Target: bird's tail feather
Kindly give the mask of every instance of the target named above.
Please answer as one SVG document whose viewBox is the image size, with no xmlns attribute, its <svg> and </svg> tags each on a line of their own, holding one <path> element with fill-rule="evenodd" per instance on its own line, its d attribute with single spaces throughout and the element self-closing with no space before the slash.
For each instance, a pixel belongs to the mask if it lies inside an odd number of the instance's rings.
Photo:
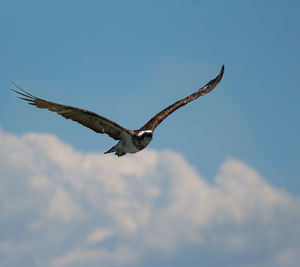
<svg viewBox="0 0 300 267">
<path fill-rule="evenodd" d="M 113 147 L 108 150 L 109 151 L 104 152 L 104 154 L 113 153 L 111 152 L 116 152 L 117 150 L 116 151 L 116 146 L 113 146 Z"/>
</svg>

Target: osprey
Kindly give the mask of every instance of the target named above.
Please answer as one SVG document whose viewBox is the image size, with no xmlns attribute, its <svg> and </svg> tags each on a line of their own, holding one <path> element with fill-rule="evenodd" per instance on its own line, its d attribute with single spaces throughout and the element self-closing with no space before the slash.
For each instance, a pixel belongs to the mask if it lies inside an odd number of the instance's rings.
<svg viewBox="0 0 300 267">
<path fill-rule="evenodd" d="M 15 84 L 14 84 L 19 90 L 10 89 L 20 95 L 19 98 L 26 101 L 30 104 L 40 108 L 55 112 L 67 119 L 70 119 L 79 123 L 89 128 L 97 133 L 106 134 L 116 140 L 119 140 L 117 144 L 104 153 L 114 153 L 119 157 L 124 155 L 127 153 L 135 153 L 145 148 L 149 144 L 152 139 L 155 128 L 168 116 L 176 110 L 201 96 L 206 94 L 215 88 L 222 78 L 224 71 L 224 65 L 223 65 L 220 72 L 217 77 L 206 84 L 206 85 L 195 92 L 169 106 L 157 114 L 138 130 L 129 130 L 110 120 L 93 112 L 75 107 L 51 102 L 37 97 L 27 92 Z"/>
</svg>

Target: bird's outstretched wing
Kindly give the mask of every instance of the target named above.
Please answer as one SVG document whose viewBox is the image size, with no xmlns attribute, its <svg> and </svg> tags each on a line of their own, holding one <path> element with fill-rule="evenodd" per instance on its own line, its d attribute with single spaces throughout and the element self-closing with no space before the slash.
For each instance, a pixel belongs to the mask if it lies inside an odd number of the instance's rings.
<svg viewBox="0 0 300 267">
<path fill-rule="evenodd" d="M 196 99 L 201 96 L 206 94 L 215 88 L 222 78 L 224 71 L 224 65 L 223 65 L 220 72 L 216 78 L 212 80 L 203 87 L 198 90 L 185 98 L 180 100 L 169 106 L 157 114 L 152 118 L 143 126 L 138 130 L 149 130 L 153 131 L 164 119 L 172 113 L 179 108 Z"/>
<path fill-rule="evenodd" d="M 53 111 L 67 119 L 70 119 L 79 123 L 85 126 L 98 133 L 107 134 L 111 137 L 116 140 L 120 140 L 124 134 L 132 134 L 133 132 L 129 130 L 124 128 L 116 123 L 108 119 L 93 112 L 75 107 L 56 103 L 41 99 L 25 91 L 17 85 L 13 83 L 19 90 L 10 89 L 18 94 L 19 94 L 19 98 L 29 102 L 28 103 L 42 109 L 48 109 L 49 111 Z"/>
</svg>

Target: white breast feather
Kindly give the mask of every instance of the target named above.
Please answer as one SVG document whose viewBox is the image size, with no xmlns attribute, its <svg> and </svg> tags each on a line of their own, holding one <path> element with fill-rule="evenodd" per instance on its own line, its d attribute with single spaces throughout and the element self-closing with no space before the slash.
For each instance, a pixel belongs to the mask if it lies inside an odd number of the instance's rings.
<svg viewBox="0 0 300 267">
<path fill-rule="evenodd" d="M 118 148 L 119 146 L 122 150 L 123 151 L 127 153 L 135 153 L 139 151 L 139 149 L 134 146 L 132 142 L 131 137 L 129 134 L 125 134 L 122 139 L 118 142 Z"/>
</svg>

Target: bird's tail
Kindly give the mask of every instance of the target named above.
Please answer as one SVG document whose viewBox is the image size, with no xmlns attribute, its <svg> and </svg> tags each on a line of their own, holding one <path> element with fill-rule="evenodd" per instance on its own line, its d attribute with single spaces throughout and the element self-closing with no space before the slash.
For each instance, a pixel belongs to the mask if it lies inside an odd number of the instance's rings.
<svg viewBox="0 0 300 267">
<path fill-rule="evenodd" d="M 107 151 L 103 153 L 105 154 L 112 153 L 117 151 L 116 146 L 117 145 L 114 146 Z"/>
</svg>

